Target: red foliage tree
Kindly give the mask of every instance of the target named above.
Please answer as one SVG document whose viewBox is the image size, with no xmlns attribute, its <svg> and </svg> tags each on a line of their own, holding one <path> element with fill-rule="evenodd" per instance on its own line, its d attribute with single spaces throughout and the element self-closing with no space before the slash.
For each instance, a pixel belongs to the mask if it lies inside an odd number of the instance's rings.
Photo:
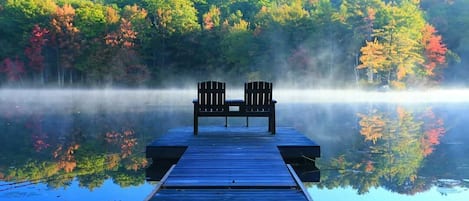
<svg viewBox="0 0 469 201">
<path fill-rule="evenodd" d="M 9 58 L 4 59 L 4 60 L 0 66 L 0 72 L 2 72 L 6 73 L 8 81 L 16 81 L 21 80 L 21 75 L 25 73 L 24 63 L 16 57 L 15 61 Z"/>
<path fill-rule="evenodd" d="M 25 48 L 25 53 L 26 57 L 30 60 L 29 65 L 34 71 L 38 72 L 42 72 L 44 68 L 44 56 L 42 56 L 42 47 L 46 44 L 47 40 L 45 37 L 49 32 L 47 29 L 43 28 L 36 24 L 33 28 L 31 36 L 29 40 L 30 44 L 30 47 Z"/>
<path fill-rule="evenodd" d="M 440 65 L 444 64 L 446 61 L 446 53 L 448 49 L 447 49 L 446 45 L 442 42 L 442 38 L 441 36 L 436 34 L 436 30 L 432 25 L 426 24 L 423 32 L 423 36 L 422 38 L 425 50 L 425 53 L 426 61 L 424 65 L 427 74 L 431 76 L 435 76 L 434 70 Z"/>
</svg>

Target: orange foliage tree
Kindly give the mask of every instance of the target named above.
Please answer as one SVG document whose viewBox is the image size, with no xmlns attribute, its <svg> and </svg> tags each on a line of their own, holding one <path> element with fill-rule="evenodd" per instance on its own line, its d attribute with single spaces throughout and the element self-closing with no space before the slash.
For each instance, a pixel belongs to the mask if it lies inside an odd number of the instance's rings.
<svg viewBox="0 0 469 201">
<path fill-rule="evenodd" d="M 446 61 L 446 54 L 448 50 L 446 46 L 442 41 L 442 37 L 436 34 L 437 32 L 435 28 L 431 24 L 426 24 L 422 33 L 423 34 L 422 38 L 422 42 L 424 46 L 425 52 L 425 56 L 426 60 L 424 64 L 426 74 L 433 77 L 438 76 L 434 72 L 436 68 L 444 65 Z"/>
<path fill-rule="evenodd" d="M 64 77 L 65 69 L 69 69 L 71 71 L 74 62 L 79 52 L 80 46 L 79 39 L 79 30 L 73 25 L 75 14 L 75 9 L 70 5 L 67 4 L 62 7 L 57 7 L 56 12 L 53 16 L 51 23 L 52 28 L 51 31 L 51 43 L 54 45 L 58 59 L 57 64 L 58 85 L 63 87 L 64 81 Z M 72 82 L 72 76 L 70 76 L 70 82 Z"/>
</svg>

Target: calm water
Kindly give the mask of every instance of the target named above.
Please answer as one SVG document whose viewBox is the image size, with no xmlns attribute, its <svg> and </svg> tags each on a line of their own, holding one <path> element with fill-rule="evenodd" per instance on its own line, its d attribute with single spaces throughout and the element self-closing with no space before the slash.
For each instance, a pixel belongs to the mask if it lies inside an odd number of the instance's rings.
<svg viewBox="0 0 469 201">
<path fill-rule="evenodd" d="M 196 91 L 127 91 L 123 90 L 113 91 L 96 90 L 88 91 L 20 90 L 0 90 L 0 200 L 143 200 L 157 184 L 145 182 L 145 168 L 149 163 L 144 156 L 144 146 L 171 128 L 183 126 L 192 126 L 192 100 Z M 314 201 L 327 200 L 466 200 L 469 195 L 469 134 L 469 99 L 463 96 L 448 98 L 456 93 L 410 93 L 406 94 L 315 91 L 290 91 L 277 92 L 277 125 L 293 127 L 302 132 L 321 145 L 322 157 L 315 163 L 321 168 L 321 183 L 306 183 Z M 202 118 L 200 125 L 223 125 L 223 118 L 208 119 Z M 230 118 L 230 125 L 243 126 L 244 119 Z M 268 120 L 261 118 L 252 120 L 251 124 L 265 126 Z M 239 91 L 227 91 L 228 98 L 242 98 Z"/>
</svg>

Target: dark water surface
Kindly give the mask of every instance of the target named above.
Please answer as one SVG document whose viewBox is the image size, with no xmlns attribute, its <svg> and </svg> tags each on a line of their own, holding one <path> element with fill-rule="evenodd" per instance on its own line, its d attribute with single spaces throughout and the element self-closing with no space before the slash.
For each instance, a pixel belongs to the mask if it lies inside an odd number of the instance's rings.
<svg viewBox="0 0 469 201">
<path fill-rule="evenodd" d="M 149 164 L 144 155 L 145 145 L 171 128 L 192 125 L 192 100 L 195 96 L 195 91 L 158 91 L 94 90 L 90 91 L 30 90 L 0 90 L 0 200 L 143 200 L 152 190 L 156 183 L 145 182 L 145 167 Z M 277 115 L 277 126 L 294 127 L 321 145 L 321 158 L 315 163 L 321 168 L 321 182 L 306 184 L 315 201 L 326 200 L 466 200 L 469 196 L 469 104 L 466 100 L 450 101 L 426 101 L 435 96 L 400 94 L 354 94 L 350 92 L 339 92 L 335 95 L 313 96 L 313 91 L 291 91 L 287 94 L 278 94 Z M 200 125 L 223 125 L 223 118 L 200 119 Z M 244 118 L 230 118 L 230 126 L 243 126 Z M 267 119 L 251 119 L 250 125 L 267 126 Z M 232 98 L 242 97 L 239 91 L 228 91 Z M 374 101 L 367 102 L 367 96 Z M 304 95 L 295 96 L 296 92 Z"/>
</svg>

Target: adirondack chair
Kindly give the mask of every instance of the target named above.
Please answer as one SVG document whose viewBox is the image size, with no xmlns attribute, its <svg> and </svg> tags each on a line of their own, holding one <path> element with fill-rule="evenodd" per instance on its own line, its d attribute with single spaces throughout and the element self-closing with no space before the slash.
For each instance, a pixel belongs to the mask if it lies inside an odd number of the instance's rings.
<svg viewBox="0 0 469 201">
<path fill-rule="evenodd" d="M 204 82 L 198 82 L 197 99 L 193 100 L 194 108 L 194 135 L 197 135 L 198 131 L 198 117 L 205 116 L 205 117 L 216 116 L 225 116 L 225 126 L 227 126 L 227 120 L 228 106 L 225 104 L 226 92 L 225 82 L 211 81 L 206 81 Z"/>
<path fill-rule="evenodd" d="M 207 81 L 198 83 L 198 88 L 197 99 L 193 100 L 194 108 L 194 135 L 198 135 L 198 117 L 225 117 L 225 128 L 227 125 L 227 120 L 228 116 L 239 117 L 246 117 L 246 126 L 249 126 L 249 121 L 248 117 L 269 117 L 269 122 L 268 131 L 275 135 L 276 130 L 275 127 L 275 105 L 276 101 L 272 99 L 272 83 L 260 81 L 245 83 L 245 100 L 226 100 L 225 83 L 216 81 Z M 239 107 L 239 110 L 230 111 L 230 106 Z"/>
<path fill-rule="evenodd" d="M 269 117 L 269 123 L 268 130 L 274 135 L 276 131 L 275 120 L 275 108 L 276 100 L 272 100 L 272 92 L 273 90 L 272 83 L 263 81 L 254 81 L 252 82 L 245 83 L 244 92 L 245 103 L 244 107 L 244 112 L 246 116 L 246 126 L 249 126 L 249 119 L 248 121 L 249 116 L 260 117 Z"/>
</svg>

